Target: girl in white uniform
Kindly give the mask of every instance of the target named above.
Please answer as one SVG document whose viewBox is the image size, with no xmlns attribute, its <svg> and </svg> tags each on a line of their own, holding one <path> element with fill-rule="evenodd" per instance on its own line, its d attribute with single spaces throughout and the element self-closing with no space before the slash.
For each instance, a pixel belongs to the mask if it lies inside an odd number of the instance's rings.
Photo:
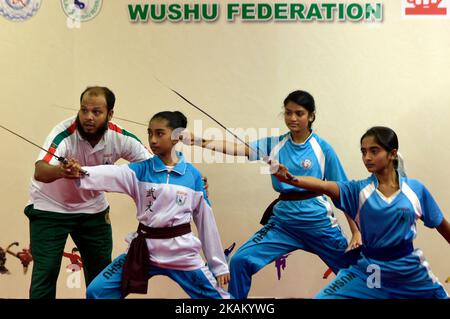
<svg viewBox="0 0 450 319">
<path fill-rule="evenodd" d="M 229 298 L 230 296 L 223 288 L 229 281 L 229 272 L 215 220 L 203 184 L 200 172 L 184 159 L 183 155 L 173 149 L 178 140 L 173 135 L 175 129 L 186 127 L 187 119 L 181 112 L 160 112 L 153 116 L 148 126 L 149 143 L 155 157 L 141 162 L 118 166 L 106 165 L 82 168 L 90 173 L 79 180 L 79 188 L 100 191 L 126 193 L 134 199 L 137 208 L 138 230 L 134 235 L 128 253 L 118 257 L 94 279 L 87 289 L 87 298 L 123 298 L 130 293 L 146 293 L 149 278 L 155 275 L 165 275 L 176 281 L 191 298 Z M 198 231 L 199 239 L 191 232 L 190 223 L 192 219 L 195 223 Z M 200 254 L 202 248 L 207 261 L 206 266 Z M 74 164 L 74 169 L 80 169 L 79 165 Z"/>
</svg>

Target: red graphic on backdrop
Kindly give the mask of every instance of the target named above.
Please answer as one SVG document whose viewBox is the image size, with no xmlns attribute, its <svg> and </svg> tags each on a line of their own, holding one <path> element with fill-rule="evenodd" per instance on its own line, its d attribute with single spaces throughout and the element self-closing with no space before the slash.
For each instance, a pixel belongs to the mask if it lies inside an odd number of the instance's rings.
<svg viewBox="0 0 450 319">
<path fill-rule="evenodd" d="M 19 246 L 19 242 L 13 242 L 4 249 L 0 247 L 0 274 L 10 274 L 9 270 L 5 267 L 6 259 L 6 253 L 7 253 L 19 259 L 23 266 L 23 270 L 24 274 L 26 274 L 28 269 L 29 264 L 33 261 L 33 257 L 32 257 L 30 249 L 26 248 L 23 248 L 22 251 L 17 252 L 17 253 L 10 250 L 11 246 Z"/>
<path fill-rule="evenodd" d="M 328 268 L 323 275 L 323 279 L 327 279 L 329 276 L 333 271 L 331 268 Z"/>
<path fill-rule="evenodd" d="M 79 251 L 76 247 L 74 247 L 71 253 L 63 252 L 63 256 L 69 259 L 70 261 L 70 263 L 66 268 L 72 271 L 72 272 L 79 271 L 82 269 L 83 265 L 81 257 L 77 254 L 75 253 Z"/>
<path fill-rule="evenodd" d="M 281 255 L 278 259 L 275 260 L 275 266 L 277 269 L 277 277 L 279 281 L 281 278 L 281 270 L 286 268 L 286 263 L 287 257 L 291 254 Z"/>
<path fill-rule="evenodd" d="M 13 246 L 19 246 L 19 242 L 14 242 L 8 246 L 6 252 L 19 259 L 22 264 L 23 268 L 23 273 L 25 274 L 27 273 L 29 264 L 33 261 L 33 256 L 32 258 L 31 252 L 29 248 L 24 248 L 20 251 L 16 253 L 9 249 Z"/>
<path fill-rule="evenodd" d="M 447 15 L 447 8 L 445 7 L 439 7 L 442 1 L 443 0 L 431 0 L 427 1 L 423 0 L 407 0 L 408 3 L 414 5 L 414 7 L 409 7 L 405 8 L 405 15 Z"/>
</svg>

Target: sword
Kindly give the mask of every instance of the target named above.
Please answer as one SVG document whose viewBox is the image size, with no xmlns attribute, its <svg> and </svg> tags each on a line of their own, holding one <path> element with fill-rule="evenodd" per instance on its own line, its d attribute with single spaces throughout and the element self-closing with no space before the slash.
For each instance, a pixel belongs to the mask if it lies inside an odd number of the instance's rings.
<svg viewBox="0 0 450 319">
<path fill-rule="evenodd" d="M 240 138 L 221 123 L 205 111 L 199 107 L 194 104 L 181 94 L 175 90 L 171 88 L 155 77 L 156 80 L 162 85 L 174 93 L 190 105 L 211 119 L 241 142 L 254 151 L 256 151 L 249 144 Z M 257 153 L 260 154 L 260 152 Z"/>
<path fill-rule="evenodd" d="M 170 87 L 154 76 L 154 77 L 160 84 L 164 86 L 190 105 L 204 114 L 219 125 L 220 126 L 237 139 L 243 143 L 250 149 L 254 152 L 255 152 L 259 155 L 262 154 L 258 146 L 258 151 L 257 151 L 246 142 L 233 133 L 225 126 L 201 108 L 196 105 L 193 103 L 180 93 Z M 298 179 L 290 173 L 286 173 L 289 180 L 295 181 Z M 264 162 L 270 165 L 271 164 L 271 160 L 267 159 L 267 156 L 263 156 L 262 159 Z"/>
<path fill-rule="evenodd" d="M 35 143 L 16 133 L 7 128 L 2 125 L 0 125 L 0 127 L 14 135 L 22 139 L 40 149 L 46 152 L 54 157 L 60 162 L 66 165 L 68 164 L 68 160 L 65 158 L 61 156 L 58 156 L 51 152 L 43 148 Z M 87 171 L 80 169 L 80 173 L 83 175 L 89 176 L 89 174 Z"/>
</svg>

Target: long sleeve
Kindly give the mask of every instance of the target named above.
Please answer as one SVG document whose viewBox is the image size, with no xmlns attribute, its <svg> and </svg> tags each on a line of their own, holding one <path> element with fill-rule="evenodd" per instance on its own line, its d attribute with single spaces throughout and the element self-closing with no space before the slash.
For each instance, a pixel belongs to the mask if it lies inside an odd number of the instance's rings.
<svg viewBox="0 0 450 319">
<path fill-rule="evenodd" d="M 197 206 L 195 209 L 193 217 L 197 228 L 199 237 L 202 243 L 203 251 L 210 269 L 215 276 L 221 275 L 229 272 L 228 266 L 224 254 L 224 252 L 219 233 L 212 210 L 207 200 L 205 192 L 197 192 L 199 197 Z"/>
<path fill-rule="evenodd" d="M 138 181 L 134 172 L 126 165 L 98 165 L 100 166 L 84 167 L 82 168 L 89 173 L 89 176 L 85 176 L 79 180 L 79 188 L 89 190 L 123 193 L 132 197 L 135 201 L 139 199 L 138 192 Z"/>
</svg>

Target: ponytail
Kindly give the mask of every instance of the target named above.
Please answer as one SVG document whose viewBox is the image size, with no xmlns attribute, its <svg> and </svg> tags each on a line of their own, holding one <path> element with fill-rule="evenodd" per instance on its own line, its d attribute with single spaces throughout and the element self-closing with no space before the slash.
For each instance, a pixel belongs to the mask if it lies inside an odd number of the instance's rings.
<svg viewBox="0 0 450 319">
<path fill-rule="evenodd" d="M 400 176 L 407 177 L 405 164 L 404 163 L 404 159 L 402 155 L 398 152 L 397 153 L 397 158 L 394 162 L 394 165 L 399 175 Z"/>
</svg>

